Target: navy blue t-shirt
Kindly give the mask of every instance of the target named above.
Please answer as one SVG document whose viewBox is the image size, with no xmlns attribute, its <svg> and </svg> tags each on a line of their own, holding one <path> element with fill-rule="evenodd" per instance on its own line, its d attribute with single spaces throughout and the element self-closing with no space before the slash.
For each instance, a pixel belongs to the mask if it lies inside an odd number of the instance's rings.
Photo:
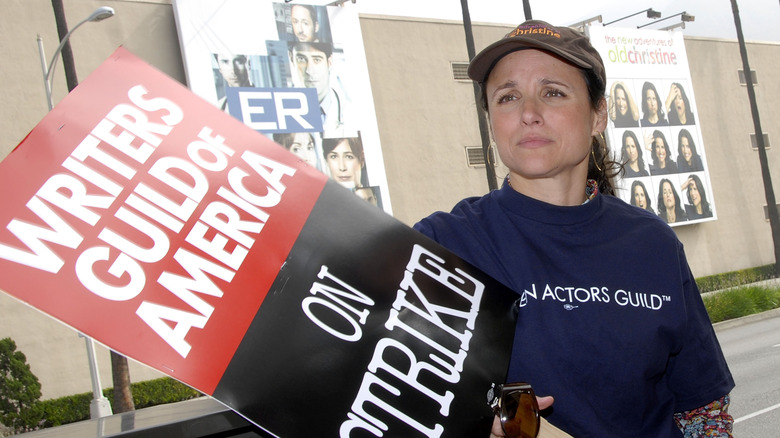
<svg viewBox="0 0 780 438">
<path fill-rule="evenodd" d="M 528 381 L 538 394 L 556 397 L 548 421 L 576 437 L 681 437 L 672 414 L 701 407 L 729 393 L 734 384 L 680 243 L 670 227 L 658 217 L 612 196 L 598 195 L 583 205 L 566 208 L 531 199 L 505 186 L 480 198 L 469 198 L 458 203 L 450 213 L 436 212 L 413 227 L 519 293 L 516 333 L 507 382 Z"/>
</svg>

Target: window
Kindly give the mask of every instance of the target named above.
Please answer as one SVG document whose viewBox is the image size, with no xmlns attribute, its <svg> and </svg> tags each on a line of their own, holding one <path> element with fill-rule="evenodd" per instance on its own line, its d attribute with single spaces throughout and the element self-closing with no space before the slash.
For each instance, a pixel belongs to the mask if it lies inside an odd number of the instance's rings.
<svg viewBox="0 0 780 438">
<path fill-rule="evenodd" d="M 459 81 L 472 81 L 468 76 L 467 71 L 469 63 L 465 62 L 451 62 L 452 73 L 454 80 Z"/>
<path fill-rule="evenodd" d="M 758 150 L 758 146 L 757 137 L 755 134 L 750 134 L 750 138 L 751 144 L 753 150 L 756 151 Z M 765 149 L 767 150 L 771 148 L 771 144 L 770 143 L 768 134 L 764 133 L 763 136 L 763 140 Z"/>
<path fill-rule="evenodd" d="M 747 84 L 747 81 L 745 73 L 745 71 L 740 69 L 739 71 L 738 69 L 739 83 L 744 86 L 748 85 Z M 758 85 L 757 75 L 755 70 L 751 70 L 750 73 L 751 78 L 752 76 L 752 81 L 753 85 Z"/>
</svg>

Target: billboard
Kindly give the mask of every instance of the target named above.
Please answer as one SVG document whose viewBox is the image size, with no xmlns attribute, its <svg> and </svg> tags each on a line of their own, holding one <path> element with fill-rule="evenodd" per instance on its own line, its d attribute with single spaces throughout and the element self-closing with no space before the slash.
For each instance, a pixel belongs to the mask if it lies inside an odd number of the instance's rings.
<svg viewBox="0 0 780 438">
<path fill-rule="evenodd" d="M 356 8 L 349 3 L 336 7 L 265 0 L 174 0 L 173 4 L 188 83 L 191 90 L 293 152 L 303 161 L 324 173 L 362 198 L 391 214 L 391 207 L 361 32 Z"/>
<path fill-rule="evenodd" d="M 599 52 L 605 64 L 607 75 L 607 101 L 610 121 L 607 130 L 607 139 L 616 160 L 624 163 L 626 174 L 617 183 L 619 196 L 627 202 L 652 211 L 674 226 L 710 221 L 717 218 L 699 117 L 683 37 L 681 31 L 663 31 L 595 26 L 589 26 L 587 30 L 592 44 Z"/>
</svg>

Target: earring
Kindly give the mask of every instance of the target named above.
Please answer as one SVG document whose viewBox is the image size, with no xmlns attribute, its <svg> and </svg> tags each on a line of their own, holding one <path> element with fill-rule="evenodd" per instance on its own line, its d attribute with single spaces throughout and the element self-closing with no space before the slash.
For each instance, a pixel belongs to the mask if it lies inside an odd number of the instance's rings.
<svg viewBox="0 0 780 438">
<path fill-rule="evenodd" d="M 591 150 L 591 154 L 595 165 L 599 172 L 603 172 L 602 168 L 599 165 L 595 156 L 594 148 L 592 146 Z M 594 146 L 600 146 L 598 139 L 594 137 Z M 604 139 L 603 133 L 598 134 L 602 137 L 602 141 L 606 141 Z"/>
</svg>

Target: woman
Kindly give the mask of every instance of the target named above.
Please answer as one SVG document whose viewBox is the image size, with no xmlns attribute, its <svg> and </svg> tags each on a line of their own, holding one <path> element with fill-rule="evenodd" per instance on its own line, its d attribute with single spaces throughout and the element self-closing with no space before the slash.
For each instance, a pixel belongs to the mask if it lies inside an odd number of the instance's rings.
<svg viewBox="0 0 780 438">
<path fill-rule="evenodd" d="M 685 209 L 688 220 L 693 220 L 712 217 L 712 212 L 709 203 L 708 203 L 702 182 L 698 176 L 694 174 L 691 174 L 681 187 L 682 192 L 687 190 L 686 195 L 688 202 L 685 206 Z"/>
<path fill-rule="evenodd" d="M 678 171 L 676 163 L 671 159 L 671 152 L 666 139 L 662 132 L 656 129 L 649 138 L 648 136 L 649 147 L 651 152 L 653 163 L 650 167 L 650 171 L 651 175 L 663 175 L 677 173 Z"/>
<path fill-rule="evenodd" d="M 361 140 L 358 138 L 351 137 L 349 138 L 329 138 L 323 139 L 323 153 L 327 169 L 329 170 L 331 178 L 343 186 L 354 191 L 364 186 L 363 178 L 365 165 L 364 152 Z"/>
<path fill-rule="evenodd" d="M 687 217 L 682 207 L 680 199 L 671 182 L 669 179 L 663 178 L 659 184 L 658 199 L 658 215 L 668 223 L 674 223 L 686 221 Z"/>
<path fill-rule="evenodd" d="M 701 158 L 698 154 L 691 133 L 686 129 L 681 129 L 678 135 L 678 147 L 677 166 L 679 172 L 694 172 L 703 171 L 703 166 Z"/>
<path fill-rule="evenodd" d="M 517 322 L 507 382 L 529 381 L 537 393 L 555 397 L 549 422 L 573 436 L 592 437 L 616 436 L 649 437 L 681 436 L 675 418 L 683 428 L 706 418 L 707 427 L 730 428 L 731 418 L 726 412 L 732 379 L 676 234 L 656 216 L 644 213 L 615 197 L 611 179 L 619 172 L 620 164 L 612 161 L 602 135 L 608 121 L 605 93 L 606 76 L 602 60 L 585 36 L 572 29 L 533 20 L 524 23 L 472 59 L 468 75 L 482 86 L 484 106 L 501 160 L 510 171 L 502 187 L 484 196 L 464 199 L 449 213 L 437 212 L 417 223 L 415 228 L 518 292 Z M 505 435 L 497 416 L 492 431 L 494 436 Z M 553 399 L 541 398 L 541 409 L 553 403 Z"/>
<path fill-rule="evenodd" d="M 273 140 L 300 158 L 304 162 L 315 168 L 320 169 L 319 162 L 316 151 L 314 138 L 311 133 L 274 133 Z"/>
<path fill-rule="evenodd" d="M 631 131 L 628 130 L 624 132 L 622 139 L 622 155 L 621 160 L 624 164 L 625 176 L 627 178 L 646 176 L 648 176 L 642 154 L 642 149 L 639 145 L 636 135 Z"/>
<path fill-rule="evenodd" d="M 616 128 L 634 127 L 638 126 L 639 113 L 636 105 L 632 97 L 628 92 L 624 83 L 617 80 L 612 86 L 609 106 L 610 114 L 610 118 Z"/>
<path fill-rule="evenodd" d="M 635 180 L 632 184 L 631 189 L 631 197 L 630 201 L 631 205 L 653 212 L 651 204 L 651 199 L 643 182 L 639 180 Z"/>
<path fill-rule="evenodd" d="M 665 105 L 669 115 L 669 125 L 694 125 L 694 117 L 690 105 L 690 103 L 682 87 L 679 83 L 673 83 L 671 86 L 670 92 Z"/>
<path fill-rule="evenodd" d="M 645 82 L 643 86 L 642 95 L 642 107 L 643 117 L 641 121 L 641 127 L 663 126 L 667 126 L 668 122 L 665 118 L 658 93 L 654 85 L 650 82 Z"/>
</svg>

